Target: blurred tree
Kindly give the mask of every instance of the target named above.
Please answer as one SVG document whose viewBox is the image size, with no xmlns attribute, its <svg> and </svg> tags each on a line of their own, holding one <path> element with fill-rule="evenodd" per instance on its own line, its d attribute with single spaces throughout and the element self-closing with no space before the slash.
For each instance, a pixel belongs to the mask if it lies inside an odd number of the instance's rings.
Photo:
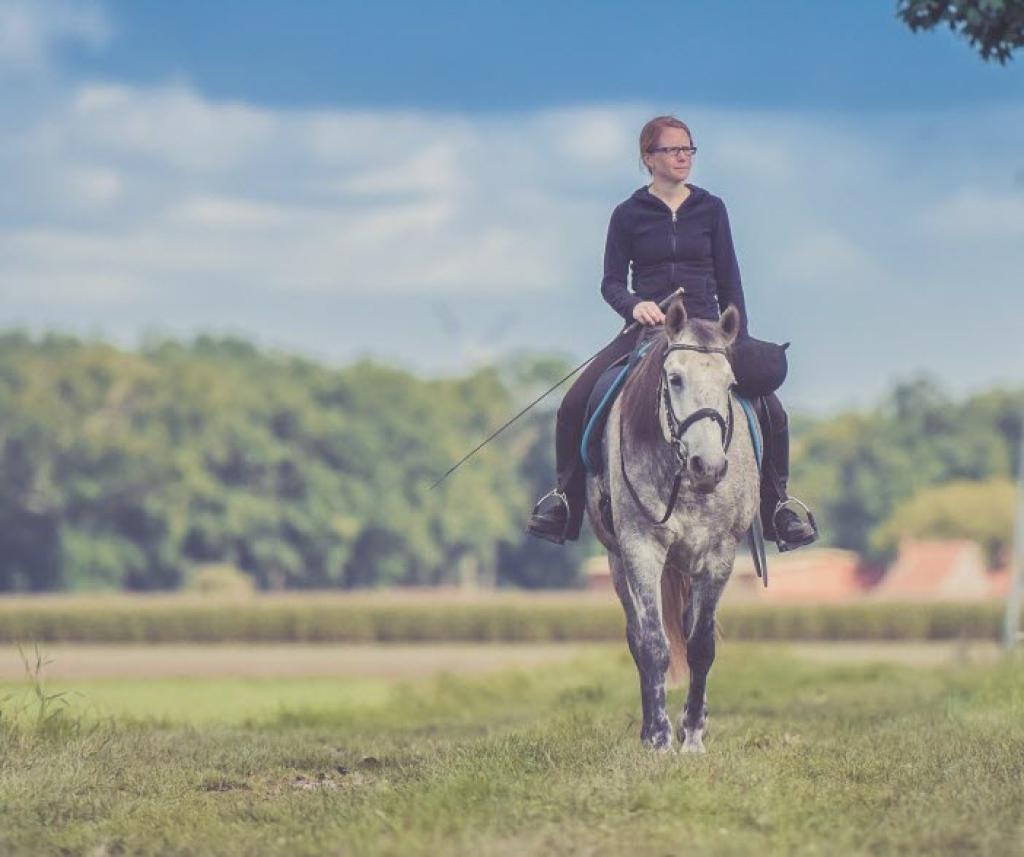
<svg viewBox="0 0 1024 857">
<path fill-rule="evenodd" d="M 535 588 L 554 588 L 575 587 L 583 584 L 582 570 L 584 558 L 605 551 L 585 524 L 579 541 L 557 545 L 524 535 L 526 522 L 535 501 L 553 487 L 555 478 L 554 434 L 557 407 L 573 379 L 569 379 L 524 416 L 515 429 L 514 442 L 519 465 L 517 474 L 527 488 L 523 506 L 516 510 L 516 529 L 514 538 L 500 542 L 498 548 L 498 581 L 501 585 Z M 568 360 L 554 355 L 520 354 L 503 361 L 503 376 L 523 407 L 565 376 L 574 365 Z"/>
<path fill-rule="evenodd" d="M 1012 51 L 1024 44 L 1024 3 L 1019 0 L 897 0 L 897 16 L 915 32 L 920 29 L 929 30 L 944 23 L 958 35 L 967 39 L 970 45 L 979 52 L 983 60 L 995 59 L 1002 65 L 1012 57 Z"/>
<path fill-rule="evenodd" d="M 239 568 L 262 588 L 475 583 L 535 587 L 579 584 L 582 557 L 601 550 L 587 528 L 579 542 L 558 547 L 526 537 L 522 530 L 531 505 L 552 484 L 554 413 L 562 392 L 557 391 L 432 492 L 428 485 L 468 449 L 565 373 L 569 363 L 552 355 L 509 355 L 498 365 L 457 378 L 424 380 L 406 371 L 365 361 L 340 369 L 258 349 L 245 341 L 201 336 L 191 343 L 149 341 L 137 354 L 52 333 L 33 339 L 21 331 L 0 333 L 0 590 L 176 589 L 199 564 L 224 564 Z M 826 537 L 835 545 L 872 552 L 872 533 L 906 500 L 943 481 L 1009 478 L 1016 461 L 1024 393 L 995 390 L 954 402 L 929 378 L 904 382 L 875 410 L 818 420 L 793 415 L 793 488 L 817 506 Z"/>
<path fill-rule="evenodd" d="M 188 588 L 205 595 L 211 595 L 224 597 L 243 598 L 253 595 L 254 590 L 254 584 L 251 576 L 235 566 L 227 564 L 201 564 L 193 569 L 189 576 L 187 584 Z"/>
<path fill-rule="evenodd" d="M 902 537 L 967 538 L 977 541 L 985 551 L 990 565 L 994 567 L 1005 559 L 1011 541 L 1016 498 L 1015 484 L 1009 479 L 1000 477 L 982 482 L 956 481 L 928 488 L 900 504 L 889 518 L 874 530 L 871 536 L 872 548 L 888 557 L 894 554 Z"/>
<path fill-rule="evenodd" d="M 932 378 L 925 376 L 898 383 L 879 407 L 867 413 L 849 413 L 822 420 L 795 418 L 791 465 L 793 488 L 817 509 L 825 543 L 862 552 L 874 561 L 883 559 L 870 535 L 875 528 L 889 518 L 898 505 L 928 487 L 955 480 L 983 481 L 997 476 L 1011 478 L 1015 464 L 1024 393 L 993 390 L 956 403 L 947 397 Z"/>
</svg>

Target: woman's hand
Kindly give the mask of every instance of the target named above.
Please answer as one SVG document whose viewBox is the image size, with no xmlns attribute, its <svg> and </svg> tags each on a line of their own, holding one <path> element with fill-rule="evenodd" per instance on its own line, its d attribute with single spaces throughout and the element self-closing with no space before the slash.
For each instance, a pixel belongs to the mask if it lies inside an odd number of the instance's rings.
<svg viewBox="0 0 1024 857">
<path fill-rule="evenodd" d="M 665 316 L 658 304 L 652 301 L 643 301 L 635 306 L 632 313 L 634 319 L 642 324 L 652 326 L 664 322 Z"/>
</svg>

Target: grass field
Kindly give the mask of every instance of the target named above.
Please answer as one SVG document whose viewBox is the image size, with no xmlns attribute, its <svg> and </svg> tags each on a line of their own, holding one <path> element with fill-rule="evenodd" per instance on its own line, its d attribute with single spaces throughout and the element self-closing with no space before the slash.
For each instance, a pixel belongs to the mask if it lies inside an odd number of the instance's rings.
<svg viewBox="0 0 1024 857">
<path fill-rule="evenodd" d="M 43 682 L 42 697 L 76 691 L 44 705 L 31 684 L 6 681 L 0 689 L 0 854 L 50 854 L 580 854 L 775 853 L 779 854 L 1024 853 L 1024 663 L 983 658 L 911 659 L 917 666 L 829 657 L 810 659 L 791 646 L 727 642 L 712 673 L 707 756 L 653 756 L 640 749 L 636 675 L 623 645 L 580 647 L 573 657 L 488 674 L 375 677 L 230 678 L 113 677 Z M 670 695 L 674 710 L 681 702 L 678 689 Z"/>
</svg>

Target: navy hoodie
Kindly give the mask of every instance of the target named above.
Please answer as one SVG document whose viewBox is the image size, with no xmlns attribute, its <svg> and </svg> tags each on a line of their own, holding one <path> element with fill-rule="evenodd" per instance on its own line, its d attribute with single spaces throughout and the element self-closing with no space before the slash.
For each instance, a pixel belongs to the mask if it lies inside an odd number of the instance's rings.
<svg viewBox="0 0 1024 857">
<path fill-rule="evenodd" d="M 604 298 L 626 321 L 633 321 L 632 309 L 643 300 L 661 301 L 679 286 L 684 288 L 684 304 L 689 316 L 715 320 L 728 305 L 734 304 L 741 315 L 741 335 L 747 335 L 747 317 L 738 264 L 734 250 L 726 207 L 721 199 L 702 188 L 690 184 L 691 192 L 674 214 L 665 202 L 650 192 L 647 186 L 641 187 L 612 211 L 607 235 L 601 291 Z M 626 288 L 630 262 L 632 266 L 632 293 Z"/>
</svg>

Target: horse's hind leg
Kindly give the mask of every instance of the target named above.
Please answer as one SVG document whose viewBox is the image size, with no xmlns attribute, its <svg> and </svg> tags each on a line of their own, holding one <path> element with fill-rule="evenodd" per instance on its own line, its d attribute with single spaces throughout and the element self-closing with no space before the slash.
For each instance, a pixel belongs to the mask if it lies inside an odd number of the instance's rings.
<svg viewBox="0 0 1024 857">
<path fill-rule="evenodd" d="M 678 734 L 685 752 L 704 753 L 703 736 L 707 721 L 706 694 L 707 677 L 715 656 L 715 615 L 718 600 L 724 587 L 725 580 L 709 574 L 704 574 L 693 579 L 687 640 L 687 659 L 690 670 L 690 681 L 686 702 L 678 722 Z"/>
<path fill-rule="evenodd" d="M 633 561 L 610 555 L 615 586 L 626 615 L 627 625 L 626 631 L 629 648 L 637 667 L 640 679 L 643 716 L 640 740 L 651 749 L 668 750 L 672 743 L 672 726 L 666 710 L 665 674 L 669 665 L 669 646 L 662 623 L 660 579 L 665 557 L 644 557 L 641 567 Z M 643 574 L 637 574 L 637 568 L 642 568 Z"/>
</svg>

